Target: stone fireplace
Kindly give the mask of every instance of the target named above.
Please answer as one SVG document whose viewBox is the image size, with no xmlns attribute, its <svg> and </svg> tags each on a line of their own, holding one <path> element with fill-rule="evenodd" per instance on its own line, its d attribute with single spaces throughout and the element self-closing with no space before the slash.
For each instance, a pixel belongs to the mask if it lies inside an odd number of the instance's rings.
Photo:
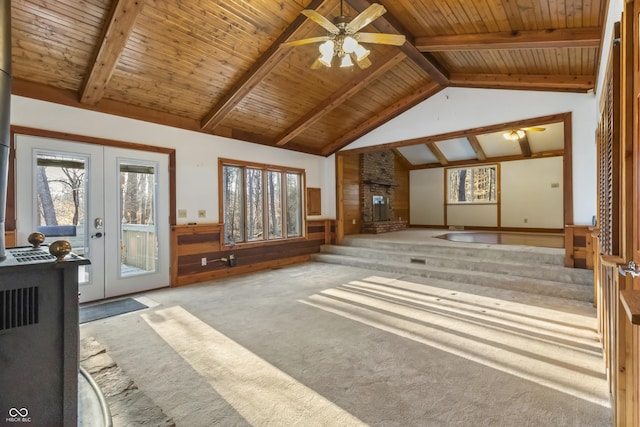
<svg viewBox="0 0 640 427">
<path fill-rule="evenodd" d="M 393 210 L 393 203 L 394 189 L 398 185 L 394 182 L 395 168 L 394 154 L 390 151 L 379 152 L 362 153 L 360 157 L 360 184 L 361 206 L 361 232 L 366 233 L 378 233 L 401 230 L 406 228 L 406 222 L 395 217 Z"/>
</svg>

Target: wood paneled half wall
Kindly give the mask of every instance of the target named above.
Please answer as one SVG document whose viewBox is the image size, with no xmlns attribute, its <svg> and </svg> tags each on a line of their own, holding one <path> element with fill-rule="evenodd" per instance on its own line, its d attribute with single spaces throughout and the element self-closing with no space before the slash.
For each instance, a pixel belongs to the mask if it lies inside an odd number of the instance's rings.
<svg viewBox="0 0 640 427">
<path fill-rule="evenodd" d="M 335 243 L 335 220 L 314 220 L 306 222 L 306 236 L 302 238 L 251 244 L 239 244 L 232 248 L 223 245 L 223 224 L 176 225 L 172 227 L 172 250 L 173 256 L 171 272 L 171 286 L 179 286 L 226 277 L 308 261 L 311 254 L 319 252 L 321 245 Z M 234 259 L 235 265 L 231 266 L 229 262 L 230 257 Z"/>
</svg>

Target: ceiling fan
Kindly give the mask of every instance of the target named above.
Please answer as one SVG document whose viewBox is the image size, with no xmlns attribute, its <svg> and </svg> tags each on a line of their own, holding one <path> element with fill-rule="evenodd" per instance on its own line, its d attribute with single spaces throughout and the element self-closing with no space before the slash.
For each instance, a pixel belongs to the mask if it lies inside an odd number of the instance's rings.
<svg viewBox="0 0 640 427">
<path fill-rule="evenodd" d="M 527 128 L 514 129 L 503 133 L 503 137 L 508 140 L 517 141 L 521 139 L 526 135 L 525 131 L 545 131 L 545 127 L 525 127 Z"/>
<path fill-rule="evenodd" d="M 311 9 L 305 9 L 300 13 L 321 26 L 327 31 L 327 35 L 309 38 L 284 43 L 280 46 L 287 47 L 315 43 L 322 43 L 319 47 L 320 55 L 312 65 L 311 69 L 317 69 L 322 65 L 330 68 L 334 60 L 339 61 L 340 67 L 350 67 L 354 65 L 354 61 L 362 69 L 369 67 L 371 63 L 368 57 L 370 51 L 364 47 L 360 43 L 382 44 L 399 46 L 405 43 L 405 36 L 397 34 L 373 33 L 358 33 L 358 31 L 366 26 L 386 12 L 385 6 L 375 2 L 353 19 L 344 15 L 343 8 L 343 0 L 340 4 L 340 15 L 334 18 L 333 22 L 316 11 Z"/>
</svg>

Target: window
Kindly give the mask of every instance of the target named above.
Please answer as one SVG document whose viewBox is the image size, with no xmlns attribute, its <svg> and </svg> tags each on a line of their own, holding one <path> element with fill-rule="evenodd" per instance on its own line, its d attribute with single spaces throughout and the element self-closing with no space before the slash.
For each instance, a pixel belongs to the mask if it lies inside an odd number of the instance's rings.
<svg viewBox="0 0 640 427">
<path fill-rule="evenodd" d="M 497 165 L 484 166 L 460 168 L 451 168 L 447 169 L 447 191 L 449 204 L 480 203 L 497 203 L 497 173 L 498 169 Z"/>
<path fill-rule="evenodd" d="M 303 236 L 303 171 L 263 165 L 248 164 L 220 159 L 222 190 L 222 216 L 224 224 L 225 243 L 252 242 L 299 237 Z"/>
</svg>

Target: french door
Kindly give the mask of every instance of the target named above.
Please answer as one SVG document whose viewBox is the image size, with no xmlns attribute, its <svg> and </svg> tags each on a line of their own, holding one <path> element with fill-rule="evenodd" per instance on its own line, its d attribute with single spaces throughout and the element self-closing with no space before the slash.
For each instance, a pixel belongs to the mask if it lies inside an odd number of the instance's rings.
<svg viewBox="0 0 640 427">
<path fill-rule="evenodd" d="M 162 287 L 169 285 L 169 209 L 168 158 L 165 154 L 73 142 L 16 134 L 16 195 L 17 237 L 20 245 L 26 245 L 29 234 L 37 230 L 45 234 L 45 244 L 61 239 L 69 241 L 74 252 L 90 260 L 91 264 L 81 268 L 79 290 L 81 303 Z"/>
</svg>

